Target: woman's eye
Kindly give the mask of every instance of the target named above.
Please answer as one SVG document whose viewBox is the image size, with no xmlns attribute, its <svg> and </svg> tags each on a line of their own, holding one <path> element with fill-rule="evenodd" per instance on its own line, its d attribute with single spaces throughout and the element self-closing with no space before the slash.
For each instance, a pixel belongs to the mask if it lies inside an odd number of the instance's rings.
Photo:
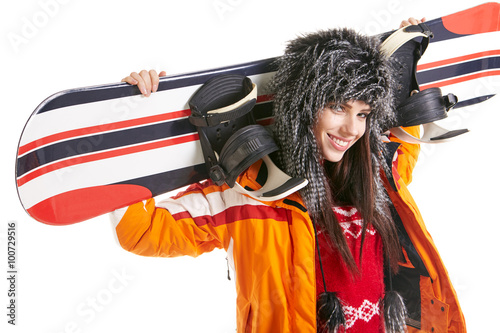
<svg viewBox="0 0 500 333">
<path fill-rule="evenodd" d="M 344 110 L 344 108 L 340 105 L 333 105 L 329 106 L 330 109 L 335 112 L 343 112 Z"/>
</svg>

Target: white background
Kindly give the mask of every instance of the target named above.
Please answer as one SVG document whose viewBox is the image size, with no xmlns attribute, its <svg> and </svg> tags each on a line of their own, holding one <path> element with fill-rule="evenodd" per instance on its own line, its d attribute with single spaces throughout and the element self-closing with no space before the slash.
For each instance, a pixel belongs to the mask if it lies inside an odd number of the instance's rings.
<svg viewBox="0 0 500 333">
<path fill-rule="evenodd" d="M 319 29 L 346 26 L 371 33 L 378 33 L 398 27 L 401 20 L 409 16 L 435 18 L 477 5 L 480 1 L 358 1 L 204 0 L 189 1 L 75 0 L 25 0 L 21 1 L 3 1 L 0 10 L 1 38 L 1 95 L 3 102 L 0 134 L 2 210 L 0 221 L 0 306 L 0 331 L 54 333 L 77 332 L 235 332 L 235 296 L 233 282 L 227 280 L 225 253 L 218 251 L 196 258 L 159 259 L 139 257 L 124 251 L 115 242 L 107 216 L 71 226 L 55 227 L 41 224 L 31 219 L 23 210 L 17 198 L 14 176 L 17 141 L 27 119 L 40 102 L 53 93 L 70 88 L 116 82 L 132 71 L 153 68 L 175 74 L 228 65 L 281 55 L 285 42 L 302 33 Z M 474 109 L 457 111 L 454 124 L 471 129 L 471 133 L 448 144 L 424 148 L 421 162 L 414 174 L 414 182 L 410 188 L 438 247 L 457 290 L 470 332 L 497 332 L 500 294 L 498 286 L 498 240 L 500 218 L 497 211 L 499 194 L 497 127 L 500 116 L 498 96 Z M 18 269 L 17 326 L 7 325 L 7 224 L 10 220 L 17 223 Z"/>
</svg>

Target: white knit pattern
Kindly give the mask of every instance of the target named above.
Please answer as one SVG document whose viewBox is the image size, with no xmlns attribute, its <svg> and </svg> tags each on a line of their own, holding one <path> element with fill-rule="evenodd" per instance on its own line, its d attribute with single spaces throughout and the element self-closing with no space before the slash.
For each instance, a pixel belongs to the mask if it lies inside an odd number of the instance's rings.
<svg viewBox="0 0 500 333">
<path fill-rule="evenodd" d="M 337 213 L 344 216 L 349 217 L 350 217 L 357 213 L 357 209 L 354 207 L 353 206 L 350 210 L 346 210 L 346 208 L 342 207 L 334 207 L 333 210 Z"/>
<path fill-rule="evenodd" d="M 344 233 L 347 238 L 352 237 L 356 239 L 361 236 L 362 232 L 363 224 L 363 220 L 359 218 L 360 219 L 354 219 L 350 221 L 344 222 L 339 223 L 342 228 Z M 334 211 L 338 214 L 349 218 L 357 213 L 357 209 L 354 207 L 347 209 L 343 207 L 333 207 Z M 371 226 L 366 229 L 367 235 L 376 235 L 376 230 Z"/>
<path fill-rule="evenodd" d="M 380 315 L 380 309 L 379 302 L 373 303 L 365 299 L 362 304 L 358 308 L 351 306 L 344 306 L 343 309 L 345 314 L 346 320 L 346 324 L 345 328 L 347 329 L 351 328 L 355 324 L 357 320 L 362 320 L 368 322 L 375 316 Z"/>
<path fill-rule="evenodd" d="M 356 239 L 361 236 L 362 233 L 363 221 L 361 218 L 360 220 L 356 220 L 348 222 L 341 222 L 340 225 L 342 228 L 344 233 L 347 238 L 352 237 Z M 376 230 L 371 227 L 368 227 L 366 231 L 368 236 L 369 235 L 374 235 L 376 234 Z"/>
</svg>

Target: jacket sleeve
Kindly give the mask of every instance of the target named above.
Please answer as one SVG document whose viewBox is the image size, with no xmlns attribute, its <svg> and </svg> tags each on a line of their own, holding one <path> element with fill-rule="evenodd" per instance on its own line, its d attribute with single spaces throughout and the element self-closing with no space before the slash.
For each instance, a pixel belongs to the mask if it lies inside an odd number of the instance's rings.
<svg viewBox="0 0 500 333">
<path fill-rule="evenodd" d="M 223 228 L 218 228 L 213 215 L 214 208 L 221 199 L 221 194 L 216 191 L 208 198 L 201 185 L 197 184 L 174 198 L 159 202 L 157 206 L 154 199 L 136 203 L 122 210 L 113 213 L 114 219 L 118 221 L 116 225 L 116 235 L 121 246 L 126 250 L 139 255 L 148 256 L 173 257 L 187 255 L 195 257 L 201 254 L 224 246 L 223 241 L 225 233 Z"/>
<path fill-rule="evenodd" d="M 417 162 L 420 151 L 420 144 L 411 144 L 403 141 L 390 134 L 389 138 L 390 141 L 400 143 L 400 146 L 397 151 L 397 155 L 396 159 L 393 164 L 393 166 L 406 185 L 410 184 L 412 180 L 412 173 L 415 166 Z M 405 127 L 404 129 L 411 135 L 416 137 L 420 137 L 420 126 L 414 126 L 412 127 Z"/>
</svg>

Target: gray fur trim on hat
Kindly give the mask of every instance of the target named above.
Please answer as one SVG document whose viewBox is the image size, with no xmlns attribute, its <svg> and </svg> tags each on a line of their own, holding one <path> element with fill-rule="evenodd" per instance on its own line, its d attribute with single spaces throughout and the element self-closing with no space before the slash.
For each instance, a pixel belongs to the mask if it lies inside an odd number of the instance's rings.
<svg viewBox="0 0 500 333">
<path fill-rule="evenodd" d="M 343 103 L 352 100 L 360 100 L 370 105 L 372 110 L 370 117 L 370 142 L 376 187 L 377 200 L 385 200 L 382 184 L 379 178 L 379 169 L 382 164 L 382 155 L 383 145 L 380 138 L 383 129 L 394 120 L 394 112 L 392 67 L 388 60 L 379 50 L 380 39 L 359 34 L 349 29 L 333 29 L 309 34 L 298 38 L 289 43 L 283 56 L 277 60 L 278 69 L 272 81 L 272 88 L 275 93 L 274 108 L 274 133 L 279 147 L 278 162 L 288 175 L 307 178 L 310 184 L 300 191 L 304 201 L 310 213 L 317 214 L 326 208 L 328 194 L 325 187 L 326 181 L 321 161 L 320 153 L 313 131 L 313 127 L 319 112 L 329 103 Z"/>
</svg>

